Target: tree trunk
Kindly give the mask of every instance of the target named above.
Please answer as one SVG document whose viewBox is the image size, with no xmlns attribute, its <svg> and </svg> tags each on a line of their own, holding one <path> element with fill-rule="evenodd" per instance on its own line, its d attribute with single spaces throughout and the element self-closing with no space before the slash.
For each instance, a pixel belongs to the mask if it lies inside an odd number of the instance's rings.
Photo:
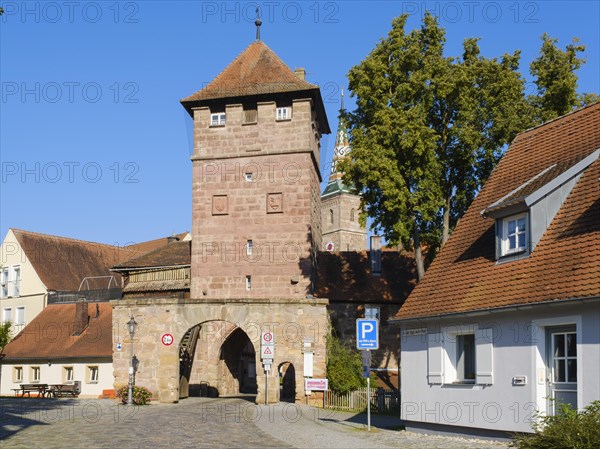
<svg viewBox="0 0 600 449">
<path fill-rule="evenodd" d="M 440 249 L 443 248 L 449 237 L 450 227 L 450 215 L 451 197 L 449 194 L 446 198 L 444 207 L 443 218 L 442 236 L 441 247 Z"/>
<path fill-rule="evenodd" d="M 416 264 L 418 281 L 422 279 L 425 273 L 422 251 L 420 244 L 420 234 L 417 228 L 416 223 L 413 233 L 413 243 L 414 247 L 415 259 Z"/>
</svg>

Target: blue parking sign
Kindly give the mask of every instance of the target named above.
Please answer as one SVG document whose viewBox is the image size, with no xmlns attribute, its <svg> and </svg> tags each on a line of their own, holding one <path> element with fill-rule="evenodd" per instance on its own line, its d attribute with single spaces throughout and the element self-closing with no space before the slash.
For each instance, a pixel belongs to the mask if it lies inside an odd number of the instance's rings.
<svg viewBox="0 0 600 449">
<path fill-rule="evenodd" d="M 378 319 L 356 319 L 356 331 L 357 349 L 368 349 L 373 350 L 378 349 L 379 345 L 378 330 Z"/>
</svg>

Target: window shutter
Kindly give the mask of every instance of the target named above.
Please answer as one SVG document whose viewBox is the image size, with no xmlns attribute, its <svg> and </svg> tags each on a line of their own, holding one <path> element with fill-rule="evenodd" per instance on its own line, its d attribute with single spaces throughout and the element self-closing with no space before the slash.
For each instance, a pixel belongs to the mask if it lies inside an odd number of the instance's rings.
<svg viewBox="0 0 600 449">
<path fill-rule="evenodd" d="M 491 385 L 493 382 L 493 340 L 492 329 L 478 329 L 475 333 L 476 356 L 475 360 L 476 366 L 476 384 Z"/>
<path fill-rule="evenodd" d="M 435 333 L 431 334 L 428 334 L 428 384 L 443 384 L 443 358 L 442 335 L 441 333 Z"/>
</svg>

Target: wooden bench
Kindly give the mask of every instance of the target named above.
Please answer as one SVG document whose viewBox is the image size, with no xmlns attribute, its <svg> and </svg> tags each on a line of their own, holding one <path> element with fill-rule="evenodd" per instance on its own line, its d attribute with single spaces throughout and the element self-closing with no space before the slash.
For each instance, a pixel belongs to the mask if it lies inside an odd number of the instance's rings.
<svg viewBox="0 0 600 449">
<path fill-rule="evenodd" d="M 66 397 L 64 396 L 78 397 L 81 392 L 80 385 L 80 381 L 76 381 L 75 383 L 71 384 L 63 384 L 51 385 L 48 394 L 56 398 Z"/>
<path fill-rule="evenodd" d="M 15 396 L 19 396 L 19 392 L 21 397 L 24 397 L 26 393 L 29 398 L 32 392 L 37 393 L 37 397 L 44 397 L 48 391 L 48 384 L 21 384 L 19 389 L 11 389 L 15 392 Z"/>
</svg>

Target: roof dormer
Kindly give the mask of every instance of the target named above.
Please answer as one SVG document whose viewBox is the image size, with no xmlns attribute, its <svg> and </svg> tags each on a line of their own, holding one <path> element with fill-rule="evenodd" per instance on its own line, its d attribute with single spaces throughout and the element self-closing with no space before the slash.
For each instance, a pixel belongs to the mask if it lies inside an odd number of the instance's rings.
<svg viewBox="0 0 600 449">
<path fill-rule="evenodd" d="M 494 218 L 496 222 L 496 260 L 501 261 L 512 260 L 528 256 L 534 249 L 585 169 L 598 159 L 600 152 L 599 148 L 587 156 L 560 162 L 546 168 L 518 187 L 489 206 L 481 212 L 482 216 Z"/>
</svg>

